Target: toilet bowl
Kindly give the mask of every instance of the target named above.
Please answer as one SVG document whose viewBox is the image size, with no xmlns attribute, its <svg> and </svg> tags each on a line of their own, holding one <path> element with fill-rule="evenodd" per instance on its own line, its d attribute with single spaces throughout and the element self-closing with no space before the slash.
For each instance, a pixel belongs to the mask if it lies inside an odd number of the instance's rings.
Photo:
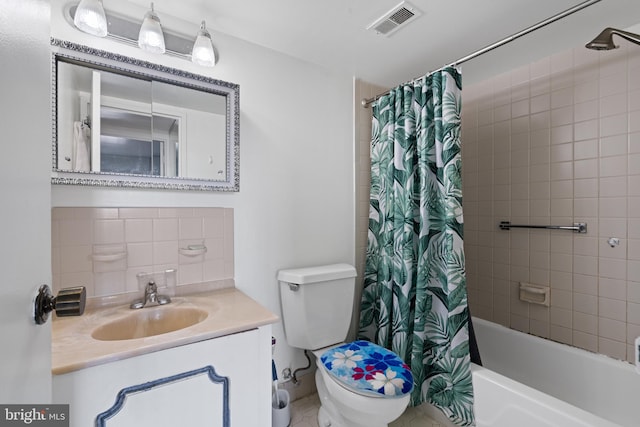
<svg viewBox="0 0 640 427">
<path fill-rule="evenodd" d="M 388 396 L 381 393 L 376 394 L 360 392 L 353 387 L 347 387 L 328 372 L 321 356 L 326 353 L 325 349 L 313 352 L 316 357 L 317 368 L 315 374 L 316 385 L 321 404 L 318 415 L 318 426 L 323 427 L 387 427 L 389 423 L 400 417 L 407 407 L 410 399 L 410 393 L 406 392 L 400 395 Z"/>
<path fill-rule="evenodd" d="M 315 374 L 317 388 L 321 403 L 318 417 L 319 427 L 385 427 L 401 415 L 408 405 L 413 384 L 413 378 L 409 369 L 399 357 L 390 351 L 367 341 L 356 341 L 343 344 L 349 329 L 354 300 L 356 269 L 345 263 L 278 271 L 277 277 L 280 284 L 280 294 L 286 342 L 293 347 L 312 351 L 316 358 L 318 368 Z"/>
</svg>

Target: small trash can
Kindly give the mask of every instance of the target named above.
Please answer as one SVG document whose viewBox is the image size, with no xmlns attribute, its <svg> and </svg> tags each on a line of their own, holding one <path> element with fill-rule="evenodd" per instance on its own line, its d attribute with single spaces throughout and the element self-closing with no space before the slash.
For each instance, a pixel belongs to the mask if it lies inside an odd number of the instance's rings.
<svg viewBox="0 0 640 427">
<path fill-rule="evenodd" d="M 278 389 L 276 394 L 272 400 L 272 427 L 289 427 L 291 419 L 290 402 L 290 397 L 288 391 L 282 389 Z"/>
</svg>

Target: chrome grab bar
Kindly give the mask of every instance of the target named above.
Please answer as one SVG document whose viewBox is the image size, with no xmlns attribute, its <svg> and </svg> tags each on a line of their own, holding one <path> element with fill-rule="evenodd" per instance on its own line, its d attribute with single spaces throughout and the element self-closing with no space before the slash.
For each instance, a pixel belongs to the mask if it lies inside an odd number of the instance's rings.
<svg viewBox="0 0 640 427">
<path fill-rule="evenodd" d="M 512 228 L 523 228 L 540 229 L 561 230 L 565 230 L 572 231 L 578 233 L 587 233 L 587 223 L 574 223 L 573 226 L 544 225 L 517 225 L 513 224 L 509 221 L 501 221 L 498 227 L 502 230 L 509 230 Z"/>
</svg>

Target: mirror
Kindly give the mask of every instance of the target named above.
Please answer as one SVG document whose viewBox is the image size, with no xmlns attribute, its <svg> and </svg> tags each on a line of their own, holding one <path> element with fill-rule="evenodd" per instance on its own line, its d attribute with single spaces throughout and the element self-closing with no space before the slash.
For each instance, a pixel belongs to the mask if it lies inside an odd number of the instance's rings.
<svg viewBox="0 0 640 427">
<path fill-rule="evenodd" d="M 123 187 L 154 188 L 217 191 L 239 191 L 239 85 L 233 84 L 52 38 L 53 83 L 52 103 L 54 115 L 53 136 L 53 162 L 52 183 Z"/>
</svg>

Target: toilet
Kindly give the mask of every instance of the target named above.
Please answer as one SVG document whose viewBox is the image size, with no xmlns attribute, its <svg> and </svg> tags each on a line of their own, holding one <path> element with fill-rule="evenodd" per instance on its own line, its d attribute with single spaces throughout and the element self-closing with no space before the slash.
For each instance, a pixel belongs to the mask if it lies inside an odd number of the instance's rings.
<svg viewBox="0 0 640 427">
<path fill-rule="evenodd" d="M 334 264 L 303 268 L 280 270 L 277 276 L 280 286 L 280 294 L 286 340 L 290 346 L 312 351 L 315 356 L 317 368 L 315 378 L 321 405 L 318 415 L 319 427 L 385 427 L 400 416 L 408 405 L 413 384 L 413 378 L 409 368 L 396 354 L 373 343 L 361 340 L 344 343 L 351 321 L 354 302 L 356 270 L 353 266 L 346 264 Z"/>
</svg>

